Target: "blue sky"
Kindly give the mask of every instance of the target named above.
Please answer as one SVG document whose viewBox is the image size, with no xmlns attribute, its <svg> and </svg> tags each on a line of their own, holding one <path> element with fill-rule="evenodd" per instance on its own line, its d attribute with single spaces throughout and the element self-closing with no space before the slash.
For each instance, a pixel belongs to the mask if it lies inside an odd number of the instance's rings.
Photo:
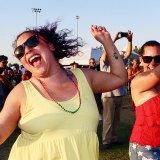
<svg viewBox="0 0 160 160">
<path fill-rule="evenodd" d="M 35 12 L 32 12 L 31 8 L 41 8 L 42 12 L 37 14 L 37 22 L 38 26 L 44 25 L 49 22 L 53 22 L 60 19 L 58 30 L 65 28 L 72 30 L 75 37 L 77 36 L 77 22 L 76 18 L 77 14 L 80 17 L 78 21 L 78 34 L 83 40 L 86 44 L 84 48 L 100 46 L 100 45 L 92 36 L 90 32 L 90 26 L 93 24 L 105 26 L 110 33 L 113 38 L 118 31 L 126 31 L 131 30 L 133 33 L 133 46 L 137 46 L 139 47 L 145 42 L 152 39 L 159 41 L 160 35 L 160 0 L 131 0 L 133 1 L 125 0 L 64 0 L 29 0 L 25 1 L 21 0 L 6 0 L 4 1 L 0 0 L 0 21 L 1 26 L 0 31 L 0 54 L 6 54 L 9 58 L 9 62 L 17 62 L 16 59 L 12 55 L 13 52 L 12 43 L 16 36 L 27 27 L 32 27 L 36 25 L 36 16 Z M 128 41 L 124 38 L 116 42 L 116 47 L 120 50 L 124 48 L 127 42 Z"/>
</svg>

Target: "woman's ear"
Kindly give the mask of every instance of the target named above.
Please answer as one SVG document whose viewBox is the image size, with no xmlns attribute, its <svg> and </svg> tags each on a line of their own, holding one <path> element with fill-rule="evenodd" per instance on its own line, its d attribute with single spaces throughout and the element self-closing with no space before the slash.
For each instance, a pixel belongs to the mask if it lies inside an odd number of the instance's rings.
<svg viewBox="0 0 160 160">
<path fill-rule="evenodd" d="M 48 45 L 51 51 L 55 51 L 54 45 L 51 43 L 48 44 Z"/>
</svg>

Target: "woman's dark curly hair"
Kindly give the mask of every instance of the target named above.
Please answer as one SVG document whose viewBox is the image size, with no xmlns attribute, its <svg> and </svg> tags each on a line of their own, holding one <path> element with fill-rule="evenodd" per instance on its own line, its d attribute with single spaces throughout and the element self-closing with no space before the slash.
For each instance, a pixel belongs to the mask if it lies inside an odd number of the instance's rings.
<svg viewBox="0 0 160 160">
<path fill-rule="evenodd" d="M 140 50 L 141 50 L 141 55 L 143 55 L 145 51 L 145 47 L 151 47 L 149 46 L 156 47 L 160 47 L 160 43 L 154 40 L 150 40 L 150 41 L 145 42 L 142 46 Z"/>
<path fill-rule="evenodd" d="M 65 57 L 70 58 L 68 57 L 74 56 L 78 54 L 78 47 L 82 47 L 84 44 L 81 39 L 82 38 L 69 39 L 70 34 L 71 36 L 71 31 L 67 29 L 60 30 L 59 32 L 56 32 L 58 22 L 56 20 L 56 22 L 42 26 L 38 28 L 31 29 L 27 28 L 27 30 L 18 35 L 16 39 L 13 44 L 14 49 L 16 45 L 15 45 L 17 40 L 22 34 L 27 33 L 31 33 L 40 35 L 45 38 L 48 42 L 53 44 L 55 49 L 54 51 L 54 55 L 57 60 L 61 59 Z"/>
</svg>

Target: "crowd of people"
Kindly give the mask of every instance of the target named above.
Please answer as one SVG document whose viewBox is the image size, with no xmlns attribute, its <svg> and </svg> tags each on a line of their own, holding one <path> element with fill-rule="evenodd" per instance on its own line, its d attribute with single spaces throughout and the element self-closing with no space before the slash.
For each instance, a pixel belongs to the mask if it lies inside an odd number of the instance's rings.
<svg viewBox="0 0 160 160">
<path fill-rule="evenodd" d="M 24 67 L 17 64 L 9 67 L 8 64 L 8 57 L 4 55 L 0 55 L 0 110 L 2 109 L 4 104 L 5 100 L 12 89 L 23 80 L 26 80 L 30 78 L 31 76 L 30 74 L 27 78 L 26 76 L 27 76 L 29 71 L 25 70 L 25 68 Z"/>
<path fill-rule="evenodd" d="M 11 149 L 9 160 L 37 160 L 41 159 L 50 160 L 98 160 L 99 154 L 99 142 L 97 134 L 97 128 L 100 120 L 103 124 L 102 137 L 102 149 L 107 150 L 113 145 L 122 145 L 123 143 L 118 138 L 118 130 L 123 98 L 127 93 L 127 87 L 132 98 L 136 119 L 129 142 L 129 154 L 130 160 L 141 160 L 145 159 L 156 160 L 160 159 L 160 98 L 159 94 L 160 90 L 160 43 L 156 41 L 147 41 L 141 48 L 141 54 L 140 58 L 131 60 L 130 67 L 126 67 L 129 59 L 132 53 L 132 44 L 133 34 L 130 30 L 126 33 L 118 32 L 113 40 L 110 34 L 106 28 L 102 26 L 92 25 L 90 31 L 92 35 L 103 47 L 103 53 L 97 65 L 94 58 L 89 59 L 88 69 L 80 67 L 78 63 L 73 62 L 70 69 L 67 69 L 59 63 L 60 59 L 77 55 L 77 47 L 83 46 L 82 40 L 70 38 L 70 30 L 64 29 L 57 32 L 58 23 L 55 22 L 38 28 L 30 29 L 29 28 L 17 36 L 14 42 L 14 55 L 21 63 L 25 70 L 24 72 L 20 67 L 7 67 L 8 59 L 5 55 L 0 55 L 0 94 L 1 98 L 0 127 L 0 145 L 10 136 L 17 126 L 20 128 L 21 132 Z M 127 46 L 126 51 L 118 51 L 114 43 L 123 37 L 127 39 Z M 14 97 L 19 95 L 18 99 Z"/>
</svg>

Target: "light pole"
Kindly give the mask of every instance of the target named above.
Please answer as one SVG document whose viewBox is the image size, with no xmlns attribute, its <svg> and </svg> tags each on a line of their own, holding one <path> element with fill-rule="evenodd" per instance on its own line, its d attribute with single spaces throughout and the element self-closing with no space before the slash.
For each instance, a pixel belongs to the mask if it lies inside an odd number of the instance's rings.
<svg viewBox="0 0 160 160">
<path fill-rule="evenodd" d="M 40 8 L 32 8 L 32 12 L 35 12 L 36 16 L 36 28 L 37 26 L 37 13 L 40 13 L 42 9 Z"/>
<path fill-rule="evenodd" d="M 77 22 L 77 54 L 78 52 L 78 24 L 79 16 L 76 16 Z"/>
</svg>

